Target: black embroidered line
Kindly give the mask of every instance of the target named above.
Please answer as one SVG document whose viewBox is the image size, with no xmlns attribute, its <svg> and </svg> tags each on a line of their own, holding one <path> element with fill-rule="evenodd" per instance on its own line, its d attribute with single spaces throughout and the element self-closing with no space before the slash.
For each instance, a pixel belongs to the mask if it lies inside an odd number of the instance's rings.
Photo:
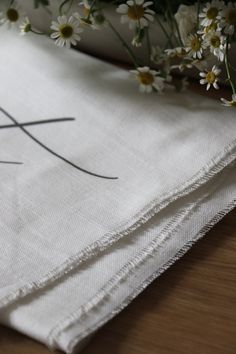
<svg viewBox="0 0 236 354">
<path fill-rule="evenodd" d="M 16 124 L 0 125 L 0 129 L 17 128 L 27 126 L 39 125 L 44 124 L 60 122 L 70 121 L 74 121 L 76 119 L 74 118 L 56 118 L 54 119 L 40 120 L 36 121 L 20 123 L 17 126 Z"/>
<path fill-rule="evenodd" d="M 22 162 L 8 161 L 0 161 L 0 164 L 9 164 L 18 165 L 22 165 L 23 163 Z"/>
<path fill-rule="evenodd" d="M 0 106 L 0 111 L 8 117 L 14 124 L 17 127 L 22 131 L 30 138 L 36 143 L 50 153 L 76 169 L 89 175 L 100 178 L 106 179 L 110 179 L 114 180 L 119 178 L 117 177 L 112 177 L 100 175 L 89 171 L 85 169 L 78 166 L 72 162 L 68 160 L 54 151 L 44 144 L 39 140 L 32 134 L 26 130 L 22 124 L 18 123 L 18 121 L 14 118 L 6 111 L 1 107 Z"/>
</svg>

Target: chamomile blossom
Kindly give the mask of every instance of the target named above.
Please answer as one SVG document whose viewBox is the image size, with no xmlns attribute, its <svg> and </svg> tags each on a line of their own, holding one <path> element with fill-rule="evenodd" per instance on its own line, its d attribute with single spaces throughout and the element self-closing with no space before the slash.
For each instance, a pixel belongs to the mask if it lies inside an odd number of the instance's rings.
<svg viewBox="0 0 236 354">
<path fill-rule="evenodd" d="M 174 70 L 172 69 L 177 69 L 181 72 L 182 72 L 187 69 L 192 69 L 193 67 L 192 61 L 188 58 L 186 58 L 186 61 L 183 61 L 179 64 L 171 65 L 171 69 Z"/>
<path fill-rule="evenodd" d="M 2 11 L 0 13 L 0 25 L 6 24 L 8 27 L 9 28 L 10 28 L 15 25 L 18 25 L 23 15 L 21 8 L 16 4 L 16 5 L 13 4 L 11 5 Z"/>
<path fill-rule="evenodd" d="M 68 48 L 72 45 L 76 45 L 78 40 L 79 42 L 81 38 L 79 35 L 84 30 L 79 27 L 80 25 L 80 21 L 73 16 L 70 16 L 68 19 L 66 15 L 63 15 L 58 17 L 57 22 L 52 20 L 52 24 L 50 28 L 54 31 L 51 35 L 51 38 L 55 40 L 55 44 L 62 47 L 65 46 Z"/>
<path fill-rule="evenodd" d="M 226 37 L 219 32 L 209 31 L 207 34 L 204 38 L 204 43 L 205 47 L 210 49 L 210 52 L 214 54 L 218 59 L 219 61 L 223 62 L 224 60 L 226 49 Z"/>
<path fill-rule="evenodd" d="M 230 100 L 230 101 L 223 98 L 221 98 L 222 103 L 224 106 L 231 107 L 235 107 L 236 109 L 236 94 L 233 94 L 232 96 L 232 100 Z"/>
<path fill-rule="evenodd" d="M 229 2 L 223 9 L 221 12 L 222 21 L 221 23 L 224 28 L 224 32 L 231 35 L 235 32 L 236 26 L 236 4 L 231 2 Z"/>
<path fill-rule="evenodd" d="M 185 48 L 181 47 L 174 47 L 176 48 L 165 49 L 165 51 L 164 51 L 168 57 L 173 58 L 184 58 L 182 57 L 186 56 L 186 52 Z"/>
<path fill-rule="evenodd" d="M 216 22 L 220 20 L 221 16 L 220 17 L 220 12 L 223 8 L 225 6 L 224 1 L 218 0 L 212 0 L 212 1 L 207 3 L 204 7 L 202 11 L 199 15 L 199 18 L 203 20 L 201 20 L 201 25 L 205 27 L 208 26 L 209 26 L 214 22 Z"/>
<path fill-rule="evenodd" d="M 27 33 L 31 31 L 31 24 L 28 17 L 25 17 L 19 27 L 20 29 L 20 33 L 21 35 L 25 35 Z"/>
<path fill-rule="evenodd" d="M 135 76 L 139 83 L 139 88 L 140 92 L 147 93 L 154 91 L 162 92 L 164 88 L 164 78 L 163 78 L 159 76 L 159 72 L 150 69 L 150 68 L 146 66 L 144 67 L 138 67 L 137 70 L 131 70 L 130 73 Z"/>
<path fill-rule="evenodd" d="M 197 32 L 198 34 L 202 36 L 203 40 L 207 34 L 213 31 L 214 32 L 221 32 L 222 30 L 222 29 L 219 22 L 212 22 L 211 25 L 204 27 L 200 28 Z"/>
<path fill-rule="evenodd" d="M 215 89 L 219 89 L 218 83 L 219 77 L 220 72 L 221 74 L 221 69 L 219 69 L 215 64 L 210 71 L 202 72 L 200 72 L 200 76 L 203 78 L 200 80 L 200 84 L 204 85 L 205 84 L 207 85 L 206 89 L 209 90 L 211 86 L 212 85 Z"/>
<path fill-rule="evenodd" d="M 124 4 L 119 5 L 116 11 L 121 14 L 122 14 L 121 19 L 121 23 L 129 23 L 130 30 L 136 27 L 138 27 L 143 28 L 148 26 L 150 22 L 154 20 L 154 16 L 155 12 L 150 9 L 148 7 L 154 3 L 150 1 L 145 2 L 144 0 L 129 0 Z"/>
<path fill-rule="evenodd" d="M 188 37 L 186 45 L 186 51 L 187 51 L 189 56 L 194 58 L 195 59 L 200 59 L 202 58 L 203 50 L 202 42 L 199 36 L 195 34 L 190 34 Z"/>
<path fill-rule="evenodd" d="M 81 15 L 77 13 L 74 14 L 75 18 L 76 18 L 80 20 L 82 25 L 87 25 L 91 26 L 92 29 L 101 29 L 101 26 L 105 26 L 107 23 L 105 17 L 102 12 L 95 8 L 94 9 L 93 2 L 92 2 L 88 0 L 84 0 L 78 4 L 82 6 L 82 10 L 83 14 Z"/>
</svg>

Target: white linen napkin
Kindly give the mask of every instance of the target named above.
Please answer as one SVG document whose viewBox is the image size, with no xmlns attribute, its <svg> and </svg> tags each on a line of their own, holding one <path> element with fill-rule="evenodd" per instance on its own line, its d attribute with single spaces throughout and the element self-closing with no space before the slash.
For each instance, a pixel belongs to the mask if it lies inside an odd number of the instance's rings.
<svg viewBox="0 0 236 354">
<path fill-rule="evenodd" d="M 124 307 L 151 281 L 177 259 L 218 220 L 234 206 L 236 198 L 236 171 L 234 165 L 236 154 L 236 119 L 234 110 L 222 108 L 219 103 L 193 94 L 178 94 L 168 91 L 165 96 L 150 95 L 145 97 L 138 93 L 135 83 L 127 79 L 127 72 L 77 52 L 57 48 L 49 39 L 30 37 L 20 38 L 16 33 L 1 29 L 0 34 L 2 49 L 0 60 L 0 161 L 14 161 L 22 164 L 0 164 L 1 175 L 0 238 L 2 252 L 0 262 L 0 321 L 34 337 L 52 347 L 56 347 L 70 353 L 76 350 L 85 338 Z M 58 118 L 71 118 L 76 119 L 53 122 L 45 121 Z"/>
</svg>

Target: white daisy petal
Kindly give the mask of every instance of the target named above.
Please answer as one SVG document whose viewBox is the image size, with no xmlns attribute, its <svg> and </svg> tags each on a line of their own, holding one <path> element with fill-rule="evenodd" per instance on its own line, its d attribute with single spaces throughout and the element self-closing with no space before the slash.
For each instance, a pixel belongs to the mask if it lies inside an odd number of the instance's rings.
<svg viewBox="0 0 236 354">
<path fill-rule="evenodd" d="M 145 92 L 146 90 L 146 86 L 142 84 L 139 86 L 140 93 L 141 92 Z"/>
<path fill-rule="evenodd" d="M 126 4 L 123 4 L 119 5 L 119 6 L 116 10 L 116 12 L 123 14 L 121 13 L 127 13 L 128 9 L 128 6 Z"/>
<path fill-rule="evenodd" d="M 121 18 L 121 22 L 122 24 L 127 23 L 129 24 L 129 28 L 132 29 L 136 27 L 139 28 L 143 28 L 148 26 L 150 22 L 154 20 L 153 14 L 154 16 L 155 12 L 148 7 L 153 4 L 151 1 L 138 0 L 132 1 L 134 0 L 129 0 L 124 4 L 122 4 L 117 7 L 116 12 L 122 14 Z"/>
<path fill-rule="evenodd" d="M 148 1 L 144 3 L 143 6 L 143 7 L 147 7 L 153 5 L 153 2 L 152 1 Z"/>
<path fill-rule="evenodd" d="M 25 16 L 25 15 L 21 9 L 21 8 L 17 3 L 12 1 L 4 10 L 0 12 L 0 25 L 5 25 L 9 28 L 19 26 L 19 24 Z"/>
<path fill-rule="evenodd" d="M 155 19 L 154 18 L 153 16 L 149 14 L 145 14 L 145 19 L 146 19 L 151 22 Z"/>
<path fill-rule="evenodd" d="M 68 19 L 66 15 L 63 15 L 58 17 L 58 22 L 52 21 L 51 28 L 51 29 L 55 31 L 51 34 L 51 38 L 55 40 L 55 44 L 59 46 L 65 46 L 68 48 L 72 45 L 76 45 L 79 40 L 81 39 L 79 35 L 79 33 L 84 32 L 82 31 L 84 30 L 79 27 L 80 23 L 72 14 Z"/>
</svg>

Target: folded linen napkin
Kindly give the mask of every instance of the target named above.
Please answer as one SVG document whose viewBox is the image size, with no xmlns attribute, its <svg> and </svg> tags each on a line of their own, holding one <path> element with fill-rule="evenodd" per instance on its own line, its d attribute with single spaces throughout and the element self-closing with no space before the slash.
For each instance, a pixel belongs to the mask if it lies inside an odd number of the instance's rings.
<svg viewBox="0 0 236 354">
<path fill-rule="evenodd" d="M 45 38 L 20 38 L 13 32 L 1 29 L 2 45 L 0 72 L 1 77 L 0 98 L 0 160 L 18 162 L 19 164 L 0 164 L 1 175 L 0 238 L 2 252 L 0 260 L 0 321 L 34 337 L 52 347 L 56 347 L 70 353 L 78 349 L 84 339 L 123 308 L 152 280 L 183 254 L 189 247 L 234 206 L 236 198 L 236 171 L 234 165 L 236 154 L 236 118 L 233 110 L 227 110 L 215 102 L 193 94 L 177 94 L 169 91 L 165 96 L 140 96 L 134 82 L 128 81 L 126 72 L 80 53 L 57 48 L 51 41 Z"/>
</svg>

